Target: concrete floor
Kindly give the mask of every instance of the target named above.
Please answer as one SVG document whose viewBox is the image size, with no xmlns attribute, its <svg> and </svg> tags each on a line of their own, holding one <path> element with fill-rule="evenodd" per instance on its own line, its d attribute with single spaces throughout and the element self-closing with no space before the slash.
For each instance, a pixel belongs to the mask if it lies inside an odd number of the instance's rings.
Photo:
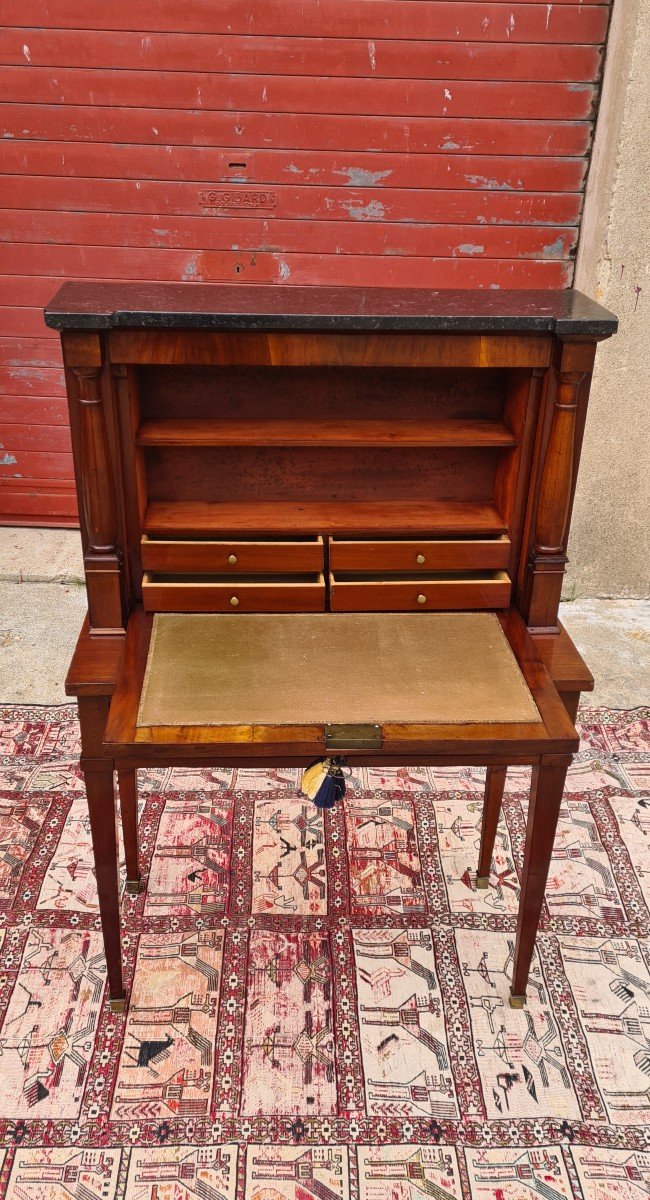
<svg viewBox="0 0 650 1200">
<path fill-rule="evenodd" d="M 63 681 L 85 610 L 85 595 L 79 535 L 76 531 L 9 528 L 0 528 L 0 702 L 57 704 L 64 702 Z M 585 599 L 562 604 L 561 619 L 589 664 L 596 679 L 596 691 L 584 702 L 616 708 L 630 708 L 650 704 L 650 602 L 637 600 Z"/>
</svg>

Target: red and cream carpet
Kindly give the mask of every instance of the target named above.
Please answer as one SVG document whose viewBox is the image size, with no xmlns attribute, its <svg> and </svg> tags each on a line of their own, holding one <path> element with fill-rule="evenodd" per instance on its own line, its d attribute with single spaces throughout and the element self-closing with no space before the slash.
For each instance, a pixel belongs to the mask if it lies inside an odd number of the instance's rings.
<svg viewBox="0 0 650 1200">
<path fill-rule="evenodd" d="M 650 1195 L 650 711 L 582 710 L 582 750 L 569 774 L 526 1011 L 512 1011 L 507 1002 L 525 824 L 526 771 L 511 771 L 489 892 L 474 890 L 483 772 L 469 769 L 355 770 L 346 802 L 325 817 L 297 793 L 297 771 L 164 770 L 141 773 L 141 843 L 147 891 L 123 900 L 124 944 L 132 1000 L 126 1017 L 113 1017 L 105 1002 L 105 978 L 74 708 L 12 707 L 1 709 L 0 1196 L 21 1200 L 522 1200 L 639 1200 Z"/>
</svg>

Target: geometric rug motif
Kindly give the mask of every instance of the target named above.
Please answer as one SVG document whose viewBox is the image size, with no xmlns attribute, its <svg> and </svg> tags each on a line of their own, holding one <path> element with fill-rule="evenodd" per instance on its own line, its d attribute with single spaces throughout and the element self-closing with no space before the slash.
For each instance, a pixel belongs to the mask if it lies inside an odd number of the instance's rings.
<svg viewBox="0 0 650 1200">
<path fill-rule="evenodd" d="M 145 890 L 121 899 L 128 1013 L 115 1016 L 109 1010 L 75 708 L 7 706 L 0 710 L 0 1197 L 12 1200 L 245 1200 L 547 1200 L 627 1200 L 650 1195 L 650 712 L 582 709 L 580 751 L 569 770 L 525 1010 L 512 1010 L 508 998 L 524 846 L 529 769 L 509 770 L 488 890 L 475 889 L 485 773 L 479 768 L 354 768 L 344 802 L 325 814 L 299 794 L 297 769 L 160 768 L 139 772 L 139 833 Z"/>
</svg>

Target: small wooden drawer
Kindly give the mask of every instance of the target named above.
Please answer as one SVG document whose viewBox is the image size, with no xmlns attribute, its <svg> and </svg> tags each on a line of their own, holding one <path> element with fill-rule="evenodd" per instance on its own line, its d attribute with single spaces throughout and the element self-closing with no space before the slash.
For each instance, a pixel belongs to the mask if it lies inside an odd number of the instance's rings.
<svg viewBox="0 0 650 1200">
<path fill-rule="evenodd" d="M 426 575 L 410 578 L 402 575 L 387 579 L 382 576 L 362 576 L 333 572 L 330 576 L 330 598 L 332 611 L 435 611 L 497 609 L 507 607 L 510 601 L 511 581 L 506 572 L 497 571 L 479 575 Z"/>
<path fill-rule="evenodd" d="M 508 567 L 511 543 L 507 535 L 492 538 L 448 539 L 353 540 L 330 537 L 330 567 L 333 571 L 425 573 L 449 571 L 495 570 Z"/>
<path fill-rule="evenodd" d="M 171 575 L 146 573 L 143 578 L 143 602 L 146 612 L 300 612 L 322 611 L 325 607 L 325 583 L 323 574 L 284 576 L 238 576 L 231 579 L 206 575 L 181 578 Z"/>
<path fill-rule="evenodd" d="M 201 573 L 238 574 L 301 573 L 322 572 L 324 564 L 323 538 L 318 536 L 278 541 L 244 540 L 177 540 L 152 538 L 145 535 L 141 540 L 142 567 L 146 571 L 186 574 Z"/>
</svg>

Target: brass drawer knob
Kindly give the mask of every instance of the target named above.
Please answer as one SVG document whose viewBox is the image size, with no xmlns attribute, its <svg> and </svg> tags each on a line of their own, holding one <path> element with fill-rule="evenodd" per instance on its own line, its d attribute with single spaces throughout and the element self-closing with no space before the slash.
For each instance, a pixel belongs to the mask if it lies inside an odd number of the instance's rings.
<svg viewBox="0 0 650 1200">
<path fill-rule="evenodd" d="M 419 555 L 418 553 L 416 560 L 419 565 L 424 564 L 426 560 L 424 555 L 420 553 Z"/>
<path fill-rule="evenodd" d="M 427 597 L 423 594 L 419 594 L 417 598 L 417 600 L 418 604 L 422 605 L 426 603 Z"/>
<path fill-rule="evenodd" d="M 228 560 L 229 564 L 234 565 L 238 562 L 237 557 L 235 554 L 230 554 L 228 558 Z"/>
<path fill-rule="evenodd" d="M 235 607 L 239 605 L 239 601 L 238 596 L 234 595 L 230 598 L 230 602 L 231 606 Z"/>
</svg>

